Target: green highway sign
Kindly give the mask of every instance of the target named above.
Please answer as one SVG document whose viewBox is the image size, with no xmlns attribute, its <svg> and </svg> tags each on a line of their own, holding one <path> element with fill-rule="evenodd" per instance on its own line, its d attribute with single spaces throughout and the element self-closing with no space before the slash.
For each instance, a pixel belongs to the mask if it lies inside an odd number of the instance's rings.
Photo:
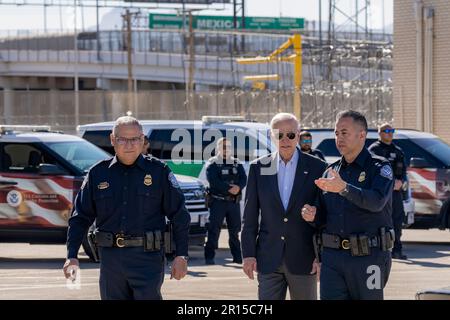
<svg viewBox="0 0 450 320">
<path fill-rule="evenodd" d="M 295 30 L 304 28 L 304 18 L 293 18 L 283 17 L 279 18 L 269 17 L 245 17 L 245 29 L 256 30 Z M 233 17 L 229 16 L 207 16 L 197 15 L 193 17 L 193 29 L 214 30 L 225 30 L 234 28 Z M 183 25 L 183 17 L 181 16 L 168 14 L 149 14 L 149 27 L 152 29 L 181 29 Z M 237 28 L 241 29 L 241 20 L 237 19 Z M 190 22 L 187 16 L 185 20 L 186 25 Z"/>
</svg>

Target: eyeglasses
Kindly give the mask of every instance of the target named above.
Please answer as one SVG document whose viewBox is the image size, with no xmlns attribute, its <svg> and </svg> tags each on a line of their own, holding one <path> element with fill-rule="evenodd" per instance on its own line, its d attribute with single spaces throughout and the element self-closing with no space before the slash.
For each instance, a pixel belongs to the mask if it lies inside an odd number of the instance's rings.
<svg viewBox="0 0 450 320">
<path fill-rule="evenodd" d="M 291 140 L 295 139 L 296 135 L 297 134 L 293 132 L 283 133 L 279 132 L 281 133 L 278 133 L 278 137 L 277 135 L 278 140 L 282 140 L 284 136 L 285 135 Z"/>
<path fill-rule="evenodd" d="M 312 143 L 312 139 L 304 139 L 306 140 L 301 140 L 301 143 L 305 144 L 308 143 Z"/>
<path fill-rule="evenodd" d="M 137 145 L 143 141 L 143 137 L 141 136 L 139 137 L 128 138 L 122 137 L 116 137 L 115 140 L 118 145 L 125 145 L 128 143 L 129 143 L 134 146 Z"/>
<path fill-rule="evenodd" d="M 386 129 L 382 130 L 382 132 L 387 133 L 394 133 L 395 131 L 395 129 L 391 128 L 393 129 Z"/>
</svg>

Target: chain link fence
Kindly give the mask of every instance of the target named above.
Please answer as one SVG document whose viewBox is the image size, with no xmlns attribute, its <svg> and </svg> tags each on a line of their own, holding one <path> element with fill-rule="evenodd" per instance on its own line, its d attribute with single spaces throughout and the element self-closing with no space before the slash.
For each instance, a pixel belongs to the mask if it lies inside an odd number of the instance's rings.
<svg viewBox="0 0 450 320">
<path fill-rule="evenodd" d="M 293 112 L 293 91 L 273 91 L 267 90 L 259 91 L 225 90 L 210 92 L 196 92 L 189 97 L 189 103 L 186 103 L 186 92 L 182 90 L 163 90 L 141 91 L 133 94 L 133 103 L 131 108 L 128 107 L 128 96 L 126 91 L 79 91 L 79 118 L 77 122 L 75 110 L 75 93 L 71 91 L 21 91 L 5 90 L 0 92 L 0 123 L 11 125 L 50 125 L 53 129 L 75 134 L 76 123 L 83 124 L 112 120 L 129 112 L 141 119 L 200 120 L 203 115 L 241 115 L 251 121 L 268 122 L 278 112 Z M 319 94 L 314 90 L 304 89 L 302 93 L 302 126 L 313 128 L 326 128 L 333 127 L 336 114 L 342 110 L 351 109 L 359 111 L 366 115 L 369 125 L 373 127 L 382 122 L 392 120 L 393 114 L 392 109 L 385 106 L 392 106 L 392 90 L 386 89 L 380 93 L 380 86 L 372 89 L 356 88 L 329 91 L 329 93 Z"/>
</svg>

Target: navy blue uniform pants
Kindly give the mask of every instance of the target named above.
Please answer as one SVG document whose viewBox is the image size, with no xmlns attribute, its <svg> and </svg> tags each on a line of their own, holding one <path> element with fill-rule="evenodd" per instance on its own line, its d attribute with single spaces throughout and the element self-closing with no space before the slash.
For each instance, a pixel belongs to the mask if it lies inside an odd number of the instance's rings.
<svg viewBox="0 0 450 320">
<path fill-rule="evenodd" d="M 164 278 L 164 256 L 162 252 L 144 252 L 143 247 L 130 247 L 128 248 L 100 248 L 100 294 L 102 300 L 162 300 L 161 288 Z"/>
<path fill-rule="evenodd" d="M 218 242 L 222 225 L 225 217 L 229 234 L 229 246 L 234 261 L 242 261 L 242 255 L 239 237 L 239 233 L 241 230 L 241 225 L 240 204 L 229 201 L 225 201 L 216 199 L 212 201 L 210 208 L 210 212 L 207 238 L 207 242 L 205 246 L 205 259 L 214 259 L 215 255 L 215 251 L 218 247 Z"/>
<path fill-rule="evenodd" d="M 349 250 L 340 250 L 324 248 L 322 256 L 322 260 L 320 278 L 320 294 L 321 300 L 381 300 L 384 298 L 383 291 L 389 277 L 391 266 L 391 251 L 382 251 L 376 248 L 371 248 L 371 255 L 362 257 L 353 257 Z"/>
<path fill-rule="evenodd" d="M 405 215 L 402 195 L 400 191 L 394 191 L 393 194 L 392 204 L 393 208 L 392 213 L 393 226 L 395 233 L 395 239 L 394 243 L 393 252 L 402 253 L 402 245 L 401 241 L 402 231 L 402 227 Z"/>
</svg>

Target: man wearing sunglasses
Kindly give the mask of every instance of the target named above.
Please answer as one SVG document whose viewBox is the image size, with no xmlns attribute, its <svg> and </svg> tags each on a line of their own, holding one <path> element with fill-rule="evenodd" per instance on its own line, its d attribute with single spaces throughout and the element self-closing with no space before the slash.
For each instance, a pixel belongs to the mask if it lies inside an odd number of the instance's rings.
<svg viewBox="0 0 450 320">
<path fill-rule="evenodd" d="M 102 299 L 112 300 L 149 299 L 162 299 L 161 288 L 164 278 L 164 234 L 166 226 L 166 217 L 172 222 L 176 249 L 176 256 L 172 264 L 171 277 L 180 280 L 187 274 L 188 235 L 190 216 L 185 206 L 184 196 L 171 170 L 162 162 L 154 157 L 141 155 L 145 138 L 140 124 L 135 118 L 126 116 L 117 119 L 110 137 L 116 156 L 100 162 L 92 167 L 87 175 L 75 200 L 73 212 L 70 218 L 67 239 L 67 259 L 63 269 L 66 278 L 74 278 L 69 270 L 79 265 L 77 257 L 79 248 L 91 224 L 96 220 L 95 242 L 98 248 L 101 262 L 100 269 L 100 294 Z"/>
<path fill-rule="evenodd" d="M 394 185 L 392 209 L 392 215 L 395 237 L 394 247 L 392 251 L 392 257 L 395 259 L 407 260 L 407 256 L 402 251 L 402 244 L 401 239 L 403 222 L 405 215 L 403 204 L 403 189 L 407 187 L 407 176 L 405 158 L 402 149 L 393 143 L 393 137 L 395 130 L 389 123 L 383 123 L 378 129 L 380 139 L 372 144 L 369 148 L 369 151 L 376 155 L 383 157 L 390 161 L 394 174 L 395 180 Z"/>
<path fill-rule="evenodd" d="M 279 113 L 271 120 L 271 136 L 277 148 L 276 152 L 260 158 L 251 163 L 246 191 L 242 234 L 243 270 L 248 277 L 253 280 L 256 271 L 259 284 L 258 289 L 258 298 L 264 300 L 285 300 L 288 288 L 292 300 L 317 300 L 317 288 L 316 275 L 318 271 L 315 257 L 313 241 L 314 227 L 299 217 L 299 213 L 304 204 L 314 202 L 319 190 L 314 184 L 314 180 L 319 178 L 326 168 L 326 163 L 315 157 L 301 152 L 298 146 L 299 138 L 299 123 L 294 115 L 286 113 Z"/>
<path fill-rule="evenodd" d="M 300 141 L 299 143 L 301 151 L 317 157 L 324 161 L 325 161 L 325 158 L 321 151 L 317 149 L 312 149 L 312 136 L 310 132 L 308 131 L 303 131 L 301 132 L 300 133 Z"/>
</svg>

